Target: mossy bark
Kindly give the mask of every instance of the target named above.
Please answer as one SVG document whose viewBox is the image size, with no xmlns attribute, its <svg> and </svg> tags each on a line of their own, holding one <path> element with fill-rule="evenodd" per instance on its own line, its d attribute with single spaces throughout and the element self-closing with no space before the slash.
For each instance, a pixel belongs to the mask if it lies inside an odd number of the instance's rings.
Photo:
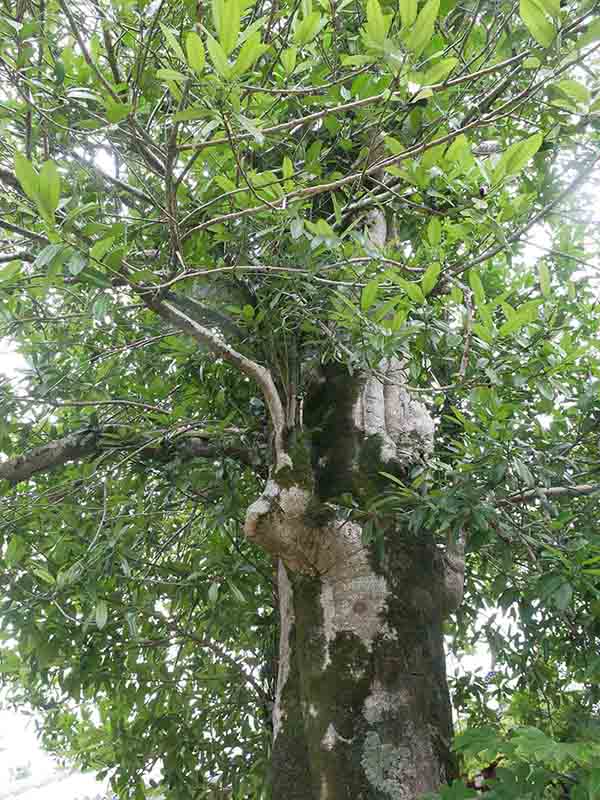
<svg viewBox="0 0 600 800">
<path fill-rule="evenodd" d="M 390 591 L 381 613 L 379 631 L 363 624 L 363 617 L 371 613 L 375 595 L 371 587 L 365 591 L 364 575 L 354 584 L 350 579 L 343 593 L 336 597 L 327 577 L 295 575 L 290 580 L 294 621 L 288 632 L 290 645 L 284 657 L 289 659 L 285 685 L 281 690 L 278 729 L 274 744 L 273 771 L 274 797 L 313 800 L 411 800 L 453 777 L 454 765 L 449 748 L 452 732 L 450 703 L 446 680 L 442 627 L 443 609 L 443 565 L 435 546 L 398 539 L 391 542 L 385 574 L 374 579 L 383 579 Z"/>
<path fill-rule="evenodd" d="M 338 373 L 327 376 L 317 395 L 307 405 L 307 436 L 295 437 L 287 468 L 274 472 L 262 495 L 247 512 L 246 534 L 280 559 L 279 578 L 281 637 L 272 770 L 274 800 L 412 800 L 454 776 L 451 752 L 451 709 L 446 679 L 442 621 L 461 593 L 462 555 L 442 549 L 432 533 L 415 535 L 389 519 L 376 547 L 366 544 L 360 515 L 350 514 L 337 501 L 352 494 L 355 508 L 380 488 L 382 470 L 406 477 L 412 465 L 425 462 L 433 446 L 433 425 L 426 409 L 405 390 L 400 362 L 393 360 L 382 365 L 378 375 L 351 377 Z"/>
</svg>

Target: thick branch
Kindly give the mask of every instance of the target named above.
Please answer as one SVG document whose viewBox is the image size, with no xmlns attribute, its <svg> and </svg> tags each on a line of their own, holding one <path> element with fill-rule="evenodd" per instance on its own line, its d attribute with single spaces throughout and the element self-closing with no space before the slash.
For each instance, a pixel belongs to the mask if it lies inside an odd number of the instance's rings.
<svg viewBox="0 0 600 800">
<path fill-rule="evenodd" d="M 13 484 L 25 481 L 37 474 L 47 472 L 71 462 L 95 456 L 108 450 L 136 450 L 136 458 L 166 462 L 176 457 L 186 461 L 196 458 L 214 458 L 226 456 L 251 466 L 256 466 L 256 456 L 248 450 L 235 444 L 226 444 L 220 441 L 199 436 L 182 436 L 172 441 L 164 440 L 157 441 L 156 435 L 125 438 L 121 444 L 115 437 L 115 426 L 110 426 L 105 429 L 87 429 L 74 433 L 31 450 L 24 454 L 0 463 L 0 480 L 5 480 Z M 103 434 L 110 434 L 110 440 L 103 440 Z M 148 444 L 143 446 L 146 439 Z"/>
<path fill-rule="evenodd" d="M 450 532 L 448 536 L 447 547 L 445 555 L 445 573 L 444 577 L 445 591 L 445 612 L 449 613 L 456 610 L 462 602 L 464 590 L 465 570 L 465 553 L 466 535 L 463 529 L 456 532 Z"/>
<path fill-rule="evenodd" d="M 289 458 L 285 452 L 284 447 L 285 414 L 282 402 L 270 371 L 265 367 L 253 361 L 237 351 L 227 343 L 219 329 L 206 327 L 190 317 L 186 313 L 171 302 L 147 300 L 148 306 L 159 314 L 203 344 L 208 346 L 214 353 L 235 366 L 243 373 L 254 380 L 261 389 L 268 408 L 275 435 L 275 446 L 276 464 L 278 468 L 289 463 Z"/>
<path fill-rule="evenodd" d="M 0 480 L 6 480 L 12 483 L 16 483 L 27 480 L 37 473 L 49 471 L 70 461 L 82 459 L 98 452 L 98 437 L 94 432 L 87 430 L 82 432 L 75 433 L 32 450 L 27 453 L 0 463 Z"/>
</svg>

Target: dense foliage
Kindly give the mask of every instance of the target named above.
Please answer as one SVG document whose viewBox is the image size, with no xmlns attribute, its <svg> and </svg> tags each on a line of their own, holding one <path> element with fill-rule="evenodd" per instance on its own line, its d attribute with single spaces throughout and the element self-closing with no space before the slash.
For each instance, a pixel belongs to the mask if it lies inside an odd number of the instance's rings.
<svg viewBox="0 0 600 800">
<path fill-rule="evenodd" d="M 154 785 L 171 798 L 209 797 L 214 788 L 231 786 L 235 797 L 266 797 L 278 636 L 273 562 L 243 537 L 243 516 L 268 474 L 273 444 L 263 397 L 245 370 L 220 347 L 224 336 L 243 356 L 268 367 L 286 407 L 311 418 L 303 404 L 319 367 L 336 362 L 353 371 L 372 368 L 392 353 L 407 357 L 411 385 L 437 418 L 435 457 L 410 475 L 339 499 L 377 541 L 379 517 L 396 513 L 412 530 L 468 531 L 467 597 L 447 632 L 457 653 L 484 641 L 494 654 L 494 671 L 457 676 L 452 685 L 455 708 L 467 732 L 459 742 L 471 770 L 503 753 L 505 770 L 498 797 L 538 797 L 579 781 L 578 798 L 600 797 L 597 758 L 600 663 L 600 573 L 599 488 L 600 356 L 598 347 L 596 167 L 599 156 L 598 7 L 588 0 L 399 0 L 293 0 L 185 0 L 5 1 L 0 6 L 0 334 L 9 337 L 30 366 L 17 380 L 0 379 L 0 535 L 2 543 L 1 675 L 14 700 L 41 711 L 46 746 L 112 778 L 119 797 L 144 798 Z M 215 337 L 200 344 L 164 303 L 185 309 Z M 385 246 L 374 229 L 382 223 L 382 210 L 388 223 Z M 59 441 L 61 453 L 35 449 Z"/>
</svg>

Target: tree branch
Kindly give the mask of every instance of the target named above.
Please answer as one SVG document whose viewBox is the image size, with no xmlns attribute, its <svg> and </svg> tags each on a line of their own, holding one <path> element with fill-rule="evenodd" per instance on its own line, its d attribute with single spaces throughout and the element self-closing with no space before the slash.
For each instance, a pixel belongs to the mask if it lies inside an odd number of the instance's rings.
<svg viewBox="0 0 600 800">
<path fill-rule="evenodd" d="M 97 434 L 89 429 L 70 435 L 33 449 L 27 453 L 0 463 L 0 480 L 6 480 L 13 484 L 26 480 L 38 473 L 52 470 L 70 461 L 81 459 L 99 452 Z"/>
<path fill-rule="evenodd" d="M 586 496 L 600 491 L 600 484 L 583 484 L 571 486 L 543 488 L 537 488 L 518 493 L 499 500 L 497 505 L 506 505 L 531 502 L 541 497 L 545 498 L 560 497 L 566 496 L 573 497 Z"/>
<path fill-rule="evenodd" d="M 181 309 L 168 300 L 155 300 L 146 298 L 146 302 L 150 308 L 196 340 L 209 347 L 214 353 L 230 363 L 256 382 L 262 391 L 270 416 L 274 431 L 276 468 L 288 465 L 290 461 L 284 446 L 284 433 L 286 424 L 284 408 L 270 370 L 238 352 L 226 342 L 220 330 L 215 327 L 208 328 L 189 316 Z"/>
<path fill-rule="evenodd" d="M 119 426 L 109 426 L 105 428 L 82 430 L 33 449 L 21 455 L 0 463 L 0 480 L 5 480 L 12 484 L 28 480 L 35 475 L 53 470 L 73 461 L 78 461 L 111 450 L 138 448 L 136 456 L 165 463 L 176 457 L 186 461 L 198 458 L 214 458 L 226 456 L 250 466 L 256 466 L 257 458 L 254 452 L 234 444 L 228 444 L 198 435 L 192 436 L 183 435 L 171 440 L 167 438 L 157 443 L 156 434 L 147 437 L 148 446 L 144 446 L 145 434 L 134 437 L 129 437 L 120 442 L 114 437 L 119 430 Z"/>
</svg>

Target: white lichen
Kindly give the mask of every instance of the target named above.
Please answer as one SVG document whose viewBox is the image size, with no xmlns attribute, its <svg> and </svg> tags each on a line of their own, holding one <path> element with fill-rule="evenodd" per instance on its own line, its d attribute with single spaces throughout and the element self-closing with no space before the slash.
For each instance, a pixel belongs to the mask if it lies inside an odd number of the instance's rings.
<svg viewBox="0 0 600 800">
<path fill-rule="evenodd" d="M 385 578 L 375 573 L 371 567 L 367 550 L 362 541 L 362 529 L 356 522 L 344 521 L 327 528 L 322 542 L 318 560 L 321 577 L 321 590 L 320 599 L 323 615 L 323 628 L 325 647 L 323 669 L 331 663 L 330 646 L 340 632 L 350 632 L 357 636 L 369 652 L 376 636 L 388 630 L 383 617 L 389 592 Z"/>
</svg>

